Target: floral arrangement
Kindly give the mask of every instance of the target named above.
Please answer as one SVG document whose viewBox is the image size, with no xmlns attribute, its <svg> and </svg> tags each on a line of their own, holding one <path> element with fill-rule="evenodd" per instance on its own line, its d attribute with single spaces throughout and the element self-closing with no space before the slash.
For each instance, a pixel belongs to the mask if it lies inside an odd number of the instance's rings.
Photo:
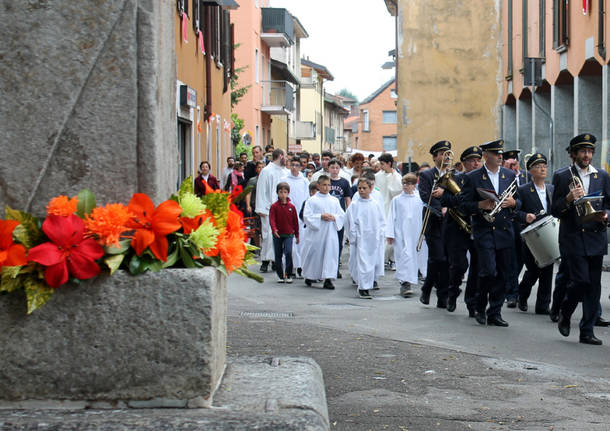
<svg viewBox="0 0 610 431">
<path fill-rule="evenodd" d="M 255 263 L 253 252 L 257 248 L 248 244 L 242 214 L 234 205 L 250 191 L 237 188 L 232 194 L 207 188 L 205 197 L 199 198 L 193 193 L 192 180 L 189 176 L 182 184 L 178 193 L 156 207 L 147 194 L 135 193 L 128 204 L 114 203 L 98 206 L 94 194 L 88 190 L 82 190 L 76 197 L 58 196 L 52 199 L 47 206 L 47 215 L 43 220 L 25 212 L 6 207 L 6 220 L 0 220 L 0 292 L 12 292 L 23 288 L 27 299 L 28 315 L 47 302 L 57 288 L 64 286 L 69 281 L 74 283 L 96 277 L 105 266 L 110 275 L 121 268 L 136 276 L 149 270 L 154 272 L 173 267 L 194 268 L 213 266 L 225 274 L 236 273 L 262 282 L 262 278 L 247 269 L 247 265 Z"/>
</svg>

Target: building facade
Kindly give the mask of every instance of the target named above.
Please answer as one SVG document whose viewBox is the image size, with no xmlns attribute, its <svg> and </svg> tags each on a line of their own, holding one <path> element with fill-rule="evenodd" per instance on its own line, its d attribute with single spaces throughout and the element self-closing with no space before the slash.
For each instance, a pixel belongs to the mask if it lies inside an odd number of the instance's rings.
<svg viewBox="0 0 610 431">
<path fill-rule="evenodd" d="M 176 62 L 176 110 L 177 114 L 179 182 L 190 175 L 196 176 L 198 167 L 201 161 L 209 161 L 214 176 L 222 172 L 226 158 L 233 153 L 231 138 L 231 99 L 230 78 L 233 72 L 233 28 L 230 15 L 238 5 L 232 0 L 215 1 L 193 0 L 178 0 L 174 15 Z"/>
<path fill-rule="evenodd" d="M 302 149 L 310 153 L 320 153 L 326 150 L 332 151 L 331 145 L 325 141 L 324 130 L 324 84 L 325 80 L 331 80 L 335 79 L 325 66 L 316 63 L 307 59 L 301 59 L 300 111 L 301 119 L 304 125 L 309 124 L 313 132 L 310 139 L 301 139 L 301 143 Z M 297 131 L 297 134 L 303 135 L 303 132 Z"/>
<path fill-rule="evenodd" d="M 414 2 L 409 0 L 385 0 L 386 9 L 396 18 L 396 63 L 397 119 L 397 147 L 399 160 L 429 161 L 429 147 L 443 138 L 452 141 L 456 154 L 468 146 L 495 139 L 501 132 L 501 101 L 502 81 L 500 76 L 501 62 L 500 0 L 461 1 L 457 0 L 439 0 Z"/>
<path fill-rule="evenodd" d="M 502 105 L 503 123 L 503 135 L 509 146 L 521 149 L 523 153 L 543 152 L 548 155 L 550 167 L 555 170 L 571 163 L 565 150 L 570 139 L 577 134 L 588 132 L 593 134 L 599 139 L 593 162 L 594 166 L 608 169 L 608 113 L 609 90 L 608 63 L 609 57 L 606 47 L 607 30 L 610 25 L 610 18 L 607 13 L 608 2 L 604 0 L 568 3 L 568 0 L 502 0 L 502 30 L 505 43 L 503 49 L 503 101 Z"/>
<path fill-rule="evenodd" d="M 346 153 L 346 142 L 344 134 L 344 120 L 346 119 L 350 112 L 349 108 L 345 105 L 343 97 L 331 94 L 332 93 L 325 92 L 324 101 L 324 136 L 325 144 L 328 145 L 333 153 Z"/>
<path fill-rule="evenodd" d="M 395 86 L 395 79 L 390 79 L 379 88 L 360 103 L 359 112 L 360 115 L 357 127 L 357 139 L 354 140 L 353 152 L 383 152 L 381 151 L 394 152 L 397 150 L 397 114 Z"/>
</svg>

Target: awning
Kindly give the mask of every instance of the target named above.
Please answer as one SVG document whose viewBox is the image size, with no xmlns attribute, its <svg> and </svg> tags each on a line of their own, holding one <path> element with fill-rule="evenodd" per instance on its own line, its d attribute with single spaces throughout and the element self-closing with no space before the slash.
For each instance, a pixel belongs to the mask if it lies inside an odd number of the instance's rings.
<svg viewBox="0 0 610 431">
<path fill-rule="evenodd" d="M 226 9 L 235 9 L 239 8 L 239 4 L 234 0 L 203 0 L 203 3 L 206 4 L 211 5 L 209 4 L 221 6 Z"/>
<path fill-rule="evenodd" d="M 298 79 L 288 67 L 285 63 L 283 63 L 274 59 L 271 59 L 271 63 L 272 71 L 277 72 L 283 79 L 297 85 L 301 84 Z"/>
</svg>

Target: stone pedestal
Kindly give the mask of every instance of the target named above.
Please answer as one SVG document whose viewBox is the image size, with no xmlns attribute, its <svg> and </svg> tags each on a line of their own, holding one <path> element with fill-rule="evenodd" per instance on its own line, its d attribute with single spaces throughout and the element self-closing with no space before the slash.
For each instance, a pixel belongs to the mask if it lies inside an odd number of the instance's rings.
<svg viewBox="0 0 610 431">
<path fill-rule="evenodd" d="M 135 277 L 121 271 L 112 276 L 102 276 L 75 286 L 59 288 L 47 304 L 27 317 L 24 298 L 19 294 L 0 295 L 0 347 L 0 400 L 17 402 L 21 400 L 93 400 L 147 407 L 163 406 L 184 407 L 189 399 L 201 408 L 209 400 L 223 374 L 225 362 L 227 293 L 225 277 L 212 267 L 201 269 L 171 269 Z M 147 400 L 146 404 L 138 404 L 136 400 Z"/>
</svg>

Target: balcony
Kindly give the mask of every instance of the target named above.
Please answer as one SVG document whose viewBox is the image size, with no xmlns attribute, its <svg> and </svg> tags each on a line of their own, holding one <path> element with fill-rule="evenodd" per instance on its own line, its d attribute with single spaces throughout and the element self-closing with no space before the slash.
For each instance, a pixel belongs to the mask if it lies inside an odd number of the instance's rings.
<svg viewBox="0 0 610 431">
<path fill-rule="evenodd" d="M 307 140 L 316 138 L 316 134 L 315 123 L 310 121 L 297 121 L 295 125 L 295 139 L 303 139 Z"/>
<path fill-rule="evenodd" d="M 285 8 L 262 8 L 262 28 L 261 39 L 270 47 L 287 47 L 294 44 L 294 25 L 292 16 Z"/>
<path fill-rule="evenodd" d="M 294 91 L 293 86 L 287 81 L 262 81 L 263 90 L 262 92 L 261 111 L 270 115 L 289 115 L 294 110 L 294 99 L 293 95 Z"/>
</svg>

